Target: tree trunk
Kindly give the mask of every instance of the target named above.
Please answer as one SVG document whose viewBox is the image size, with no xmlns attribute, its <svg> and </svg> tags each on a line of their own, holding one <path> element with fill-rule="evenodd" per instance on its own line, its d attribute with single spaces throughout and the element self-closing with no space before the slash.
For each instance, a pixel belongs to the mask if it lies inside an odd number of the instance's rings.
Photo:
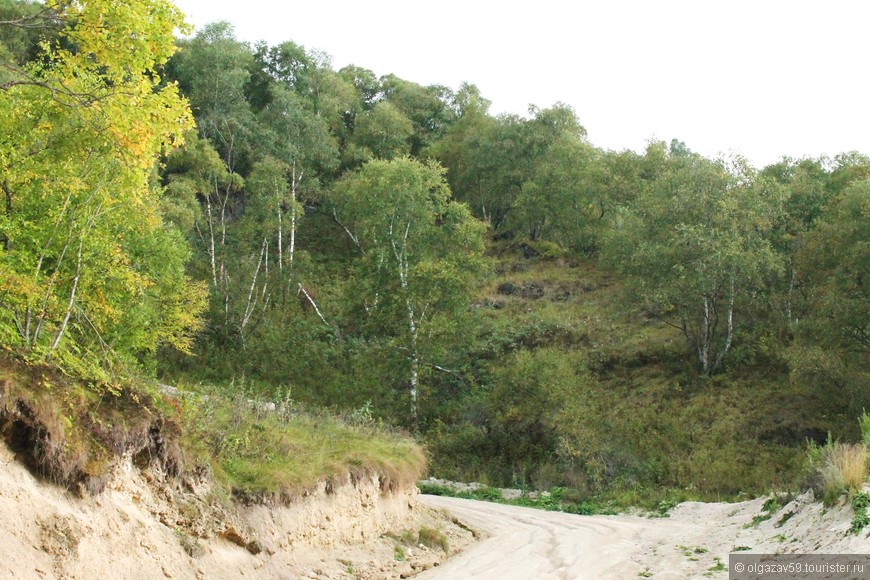
<svg viewBox="0 0 870 580">
<path fill-rule="evenodd" d="M 4 209 L 6 218 L 11 220 L 13 205 L 12 193 L 5 180 L 2 185 L 5 196 L 5 207 Z M 0 232 L 0 243 L 5 251 L 9 251 L 10 247 L 10 240 L 5 232 Z"/>
<path fill-rule="evenodd" d="M 77 288 L 80 277 L 84 236 L 80 239 L 77 254 L 77 259 L 76 272 L 74 278 L 67 307 L 63 321 L 52 343 L 51 348 L 52 352 L 57 349 L 66 330 L 70 316 L 74 306 L 77 292 Z"/>
<path fill-rule="evenodd" d="M 297 214 L 297 188 L 303 177 L 305 171 L 300 171 L 297 177 L 296 163 L 295 159 L 292 164 L 291 183 L 291 217 L 290 236 L 289 259 L 289 265 L 292 271 L 294 262 Z"/>
</svg>

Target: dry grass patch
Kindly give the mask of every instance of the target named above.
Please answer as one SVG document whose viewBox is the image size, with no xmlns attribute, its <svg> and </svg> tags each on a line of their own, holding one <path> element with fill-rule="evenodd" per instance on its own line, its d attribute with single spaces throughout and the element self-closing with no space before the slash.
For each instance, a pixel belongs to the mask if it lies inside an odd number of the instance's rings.
<svg viewBox="0 0 870 580">
<path fill-rule="evenodd" d="M 831 504 L 844 493 L 854 494 L 861 490 L 867 475 L 868 450 L 864 443 L 850 444 L 837 442 L 829 440 L 827 444 L 823 446 L 811 445 L 809 451 L 811 465 L 815 467 L 816 477 L 814 488 L 827 504 Z"/>
</svg>

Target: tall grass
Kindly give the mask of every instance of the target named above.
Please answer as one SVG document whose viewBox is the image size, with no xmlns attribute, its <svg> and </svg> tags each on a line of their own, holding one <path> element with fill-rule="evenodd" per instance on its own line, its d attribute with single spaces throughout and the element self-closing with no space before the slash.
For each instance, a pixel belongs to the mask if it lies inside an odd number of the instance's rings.
<svg viewBox="0 0 870 580">
<path fill-rule="evenodd" d="M 322 482 L 337 483 L 377 476 L 383 492 L 412 487 L 426 470 L 426 458 L 420 446 L 408 436 L 353 416 L 346 420 L 321 411 L 304 409 L 287 400 L 265 409 L 263 404 L 250 401 L 241 396 L 227 397 L 210 391 L 206 397 L 195 395 L 184 403 L 186 447 L 209 461 L 217 478 L 230 488 L 234 495 L 249 500 L 269 499 L 286 500 L 312 489 Z"/>
<path fill-rule="evenodd" d="M 810 463 L 814 468 L 817 476 L 816 489 L 827 504 L 832 504 L 844 493 L 854 494 L 860 491 L 867 477 L 868 457 L 867 447 L 864 443 L 850 444 L 833 441 L 829 438 L 828 442 L 823 446 L 811 444 L 809 449 Z"/>
</svg>

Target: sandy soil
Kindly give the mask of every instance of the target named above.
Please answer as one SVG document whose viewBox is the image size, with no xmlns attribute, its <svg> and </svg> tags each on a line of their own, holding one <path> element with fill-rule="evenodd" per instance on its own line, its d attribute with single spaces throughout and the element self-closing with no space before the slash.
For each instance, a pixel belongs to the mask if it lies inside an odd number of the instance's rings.
<svg viewBox="0 0 870 580">
<path fill-rule="evenodd" d="M 439 510 L 419 505 L 415 488 L 403 493 L 382 495 L 376 479 L 314 493 L 286 507 L 267 508 L 262 506 L 226 511 L 226 507 L 209 505 L 207 490 L 179 490 L 125 462 L 119 463 L 106 491 L 97 497 L 81 499 L 57 487 L 38 480 L 19 463 L 4 444 L 0 443 L 0 578 L 37 579 L 137 579 L 338 578 L 406 578 L 436 565 L 448 557 L 443 551 L 396 540 L 404 531 L 417 531 L 423 526 L 440 530 L 449 540 L 450 554 L 455 554 L 474 541 L 471 532 L 455 524 Z M 396 546 L 401 545 L 401 558 L 397 558 Z"/>
<path fill-rule="evenodd" d="M 484 540 L 441 566 L 420 575 L 419 579 L 596 579 L 645 577 L 677 580 L 687 578 L 727 578 L 728 554 L 737 550 L 755 553 L 870 553 L 870 540 L 865 532 L 857 536 L 847 534 L 854 514 L 848 504 L 826 509 L 808 493 L 789 502 L 765 520 L 764 498 L 736 504 L 687 502 L 676 507 L 666 519 L 635 516 L 579 516 L 454 498 L 422 496 L 424 504 L 451 512 L 461 521 L 486 535 Z"/>
</svg>

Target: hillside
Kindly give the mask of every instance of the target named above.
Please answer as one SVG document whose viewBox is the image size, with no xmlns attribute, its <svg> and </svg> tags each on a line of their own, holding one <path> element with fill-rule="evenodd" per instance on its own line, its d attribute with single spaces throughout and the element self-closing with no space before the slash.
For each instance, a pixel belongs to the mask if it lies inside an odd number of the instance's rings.
<svg viewBox="0 0 870 580">
<path fill-rule="evenodd" d="M 438 404 L 452 410 L 429 441 L 433 451 L 432 472 L 448 478 L 538 489 L 568 485 L 584 495 L 598 495 L 625 503 L 673 498 L 740 498 L 774 489 L 796 489 L 807 482 L 804 469 L 807 440 L 824 443 L 828 433 L 855 438 L 854 403 L 795 382 L 784 362 L 757 352 L 747 352 L 745 361 L 712 378 L 695 371 L 682 334 L 647 311 L 625 308 L 626 288 L 620 280 L 583 258 L 546 258 L 525 245 L 500 243 L 492 246 L 496 269 L 471 306 L 478 341 L 467 359 L 477 361 L 478 380 L 492 387 L 451 392 Z"/>
<path fill-rule="evenodd" d="M 119 491 L 118 503 L 102 516 L 110 527 L 140 498 L 153 497 L 135 516 L 169 550 L 168 534 L 218 567 L 229 538 L 267 567 L 268 544 L 281 545 L 268 521 L 310 516 L 327 529 L 342 513 L 396 498 L 401 517 L 422 474 L 533 491 L 550 489 L 551 506 L 588 514 L 640 506 L 664 511 L 683 500 L 733 501 L 810 487 L 829 505 L 860 498 L 870 462 L 870 244 L 870 157 L 857 151 L 755 167 L 736 154 L 707 158 L 679 140 L 649 142 L 643 151 L 601 149 L 592 144 L 579 112 L 560 102 L 519 115 L 495 115 L 476 85 L 425 85 L 351 64 L 336 71 L 328 55 L 287 40 L 275 45 L 241 42 L 227 21 L 190 31 L 172 0 L 0 1 L 0 434 L 17 460 L 38 477 L 76 495 L 86 520 Z M 76 561 L 70 538 L 93 539 L 66 506 L 55 520 L 25 528 L 39 566 L 88 566 L 88 552 Z M 283 508 L 342 494 L 357 499 L 307 516 L 290 516 Z M 420 529 L 394 531 L 392 575 L 420 539 Z M 61 497 L 16 471 L 7 493 L 26 485 L 43 506 Z M 351 525 L 353 541 L 372 539 L 360 530 L 388 528 L 382 523 Z M 438 532 L 426 532 L 422 543 L 441 544 Z"/>
</svg>

